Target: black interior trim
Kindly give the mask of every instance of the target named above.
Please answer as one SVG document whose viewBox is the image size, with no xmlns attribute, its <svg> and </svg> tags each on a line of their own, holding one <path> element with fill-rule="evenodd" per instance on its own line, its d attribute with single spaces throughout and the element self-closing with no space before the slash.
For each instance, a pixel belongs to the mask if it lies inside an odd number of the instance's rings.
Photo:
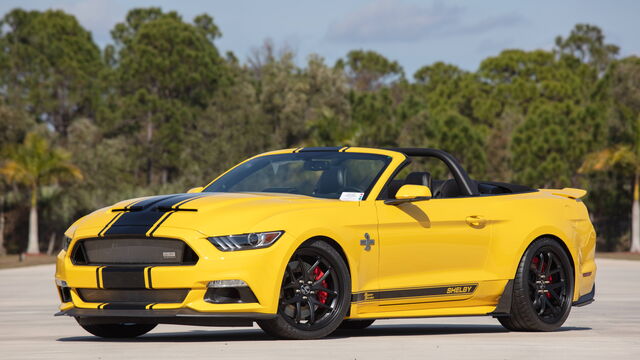
<svg viewBox="0 0 640 360">
<path fill-rule="evenodd" d="M 405 154 L 406 156 L 425 157 L 434 157 L 444 162 L 447 167 L 459 186 L 460 191 L 462 196 L 475 196 L 480 194 L 477 184 L 469 177 L 467 173 L 457 160 L 450 154 L 442 150 L 425 148 L 387 148 L 384 150 L 389 150 L 399 152 Z"/>
</svg>

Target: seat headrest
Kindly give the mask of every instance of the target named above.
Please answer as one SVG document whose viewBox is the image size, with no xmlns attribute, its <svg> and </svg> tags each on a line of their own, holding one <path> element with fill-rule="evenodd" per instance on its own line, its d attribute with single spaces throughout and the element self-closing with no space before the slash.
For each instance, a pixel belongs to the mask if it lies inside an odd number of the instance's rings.
<svg viewBox="0 0 640 360">
<path fill-rule="evenodd" d="M 420 185 L 427 186 L 431 189 L 431 174 L 428 172 L 413 172 L 409 174 L 408 174 L 403 184 Z"/>
<path fill-rule="evenodd" d="M 315 193 L 322 194 L 329 194 L 338 193 L 342 191 L 345 186 L 346 182 L 346 178 L 345 169 L 341 167 L 332 167 L 323 172 L 323 173 L 320 177 L 316 186 Z"/>
</svg>

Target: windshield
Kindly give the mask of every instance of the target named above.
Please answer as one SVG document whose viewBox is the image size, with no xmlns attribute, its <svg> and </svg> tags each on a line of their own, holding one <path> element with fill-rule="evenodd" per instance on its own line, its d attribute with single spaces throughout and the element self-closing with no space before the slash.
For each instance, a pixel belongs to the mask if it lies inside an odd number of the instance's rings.
<svg viewBox="0 0 640 360">
<path fill-rule="evenodd" d="M 265 192 L 298 194 L 323 198 L 340 199 L 365 199 L 377 179 L 390 161 L 390 157 L 382 155 L 359 153 L 331 152 L 302 152 L 296 153 L 261 156 L 241 164 L 221 177 L 202 191 L 209 192 Z"/>
</svg>

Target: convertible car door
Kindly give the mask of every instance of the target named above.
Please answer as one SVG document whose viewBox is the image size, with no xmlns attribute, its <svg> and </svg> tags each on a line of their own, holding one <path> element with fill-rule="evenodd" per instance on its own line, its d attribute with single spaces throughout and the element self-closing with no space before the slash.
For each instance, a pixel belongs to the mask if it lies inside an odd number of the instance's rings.
<svg viewBox="0 0 640 360">
<path fill-rule="evenodd" d="M 485 269 L 490 243 L 490 229 L 489 214 L 485 213 L 487 197 L 469 197 L 463 198 L 434 199 L 398 205 L 386 205 L 383 200 L 376 201 L 379 225 L 380 263 L 379 281 L 380 291 L 368 297 L 382 304 L 387 303 L 395 304 L 428 302 L 433 301 L 459 300 L 470 297 L 475 291 L 479 282 L 486 278 Z M 397 307 L 389 306 L 389 311 Z"/>
</svg>

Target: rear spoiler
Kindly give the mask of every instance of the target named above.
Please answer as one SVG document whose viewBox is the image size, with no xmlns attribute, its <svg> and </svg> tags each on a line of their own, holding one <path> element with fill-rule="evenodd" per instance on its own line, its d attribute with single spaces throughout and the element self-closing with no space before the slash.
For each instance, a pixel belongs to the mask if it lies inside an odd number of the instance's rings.
<svg viewBox="0 0 640 360">
<path fill-rule="evenodd" d="M 571 199 L 579 199 L 583 197 L 587 194 L 587 191 L 582 189 L 570 188 L 565 188 L 561 189 L 543 189 L 550 193 L 554 195 L 565 197 Z"/>
</svg>

